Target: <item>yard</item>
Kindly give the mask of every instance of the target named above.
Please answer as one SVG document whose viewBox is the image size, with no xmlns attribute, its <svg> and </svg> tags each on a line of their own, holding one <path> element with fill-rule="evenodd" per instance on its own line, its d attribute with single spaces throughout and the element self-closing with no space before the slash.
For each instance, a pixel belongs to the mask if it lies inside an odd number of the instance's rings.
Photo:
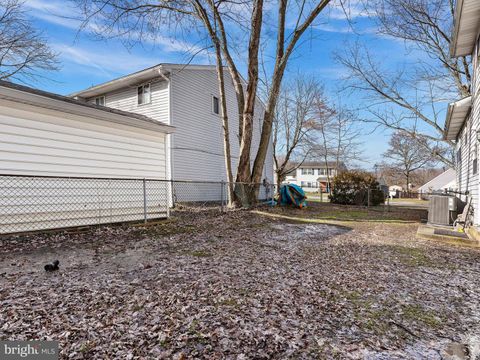
<svg viewBox="0 0 480 360">
<path fill-rule="evenodd" d="M 414 239 L 419 221 L 427 216 L 424 210 L 392 207 L 392 212 L 319 203 L 313 203 L 305 210 L 261 208 L 254 211 L 231 211 L 222 215 L 215 211 L 188 212 L 177 211 L 170 220 L 150 227 L 105 227 L 72 234 L 61 233 L 0 240 L 0 339 L 59 339 L 62 358 L 88 358 L 209 358 L 353 358 L 386 359 L 420 358 L 439 359 L 466 351 L 464 344 L 479 348 L 480 312 L 478 277 L 480 270 L 480 249 Z M 43 264 L 54 259 L 60 259 L 60 272 L 44 273 Z"/>
</svg>

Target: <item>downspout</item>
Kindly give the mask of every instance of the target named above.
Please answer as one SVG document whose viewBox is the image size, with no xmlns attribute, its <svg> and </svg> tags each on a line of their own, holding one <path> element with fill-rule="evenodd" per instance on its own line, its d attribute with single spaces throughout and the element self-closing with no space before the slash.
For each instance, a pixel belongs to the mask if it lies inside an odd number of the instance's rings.
<svg viewBox="0 0 480 360">
<path fill-rule="evenodd" d="M 168 201 L 169 203 L 167 207 L 174 206 L 174 195 L 173 172 L 173 139 L 173 134 L 167 134 L 165 143 L 166 151 L 166 158 L 168 162 L 167 166 L 168 172 L 166 177 L 169 182 L 168 187 L 170 195 Z M 168 86 L 168 124 L 172 126 L 172 93 L 171 80 L 163 71 L 163 65 L 158 70 L 159 76 L 167 82 Z"/>
<path fill-rule="evenodd" d="M 163 65 L 157 71 L 160 77 L 167 82 L 168 86 L 168 125 L 172 125 L 172 93 L 171 80 L 163 71 Z M 172 153 L 173 145 L 173 135 L 168 133 L 167 138 L 167 158 L 169 162 L 169 173 L 166 180 L 173 180 L 173 151 Z"/>
</svg>

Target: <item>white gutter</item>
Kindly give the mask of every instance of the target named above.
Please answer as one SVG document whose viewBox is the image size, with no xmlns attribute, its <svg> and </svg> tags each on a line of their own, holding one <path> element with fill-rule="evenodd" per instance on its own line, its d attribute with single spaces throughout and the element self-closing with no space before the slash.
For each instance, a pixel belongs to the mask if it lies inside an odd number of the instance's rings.
<svg viewBox="0 0 480 360">
<path fill-rule="evenodd" d="M 463 0 L 457 0 L 455 9 L 454 14 L 454 26 L 452 32 L 450 46 L 450 57 L 454 58 L 457 55 L 455 54 L 457 45 L 459 30 L 462 12 L 463 6 Z"/>
</svg>

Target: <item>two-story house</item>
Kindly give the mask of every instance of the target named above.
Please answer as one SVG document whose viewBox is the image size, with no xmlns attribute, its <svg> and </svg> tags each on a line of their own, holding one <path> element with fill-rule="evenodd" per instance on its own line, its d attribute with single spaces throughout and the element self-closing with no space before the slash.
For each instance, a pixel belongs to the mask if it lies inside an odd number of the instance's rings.
<svg viewBox="0 0 480 360">
<path fill-rule="evenodd" d="M 217 76 L 215 66 L 205 65 L 161 64 L 125 76 L 75 93 L 70 96 L 90 103 L 141 114 L 158 121 L 175 127 L 175 133 L 167 135 L 167 178 L 175 180 L 218 181 L 227 180 L 225 168 L 222 125 Z M 239 118 L 235 90 L 228 72 L 225 72 L 228 113 L 230 129 L 230 138 L 233 169 L 236 169 L 239 152 Z M 258 100 L 255 112 L 252 155 L 256 154 L 261 130 L 261 121 L 264 109 L 263 104 Z M 273 184 L 273 150 L 270 146 L 266 159 L 263 179 Z"/>
<path fill-rule="evenodd" d="M 304 162 L 293 171 L 286 176 L 285 183 L 292 183 L 302 187 L 307 192 L 329 192 L 332 179 L 340 172 L 346 170 L 345 164 L 341 163 L 337 166 L 336 162 L 328 162 L 327 164 L 324 162 L 313 161 L 311 162 Z"/>
<path fill-rule="evenodd" d="M 456 142 L 456 170 L 458 191 L 468 193 L 461 196 L 463 200 L 470 199 L 474 210 L 473 222 L 476 226 L 480 225 L 480 212 L 478 208 L 479 200 L 478 151 L 478 147 L 480 140 L 480 15 L 480 0 L 457 0 L 455 11 L 454 28 L 451 42 L 450 55 L 455 58 L 472 55 L 472 82 L 470 91 L 472 95 L 452 103 L 448 107 L 445 128 L 445 139 Z"/>
</svg>

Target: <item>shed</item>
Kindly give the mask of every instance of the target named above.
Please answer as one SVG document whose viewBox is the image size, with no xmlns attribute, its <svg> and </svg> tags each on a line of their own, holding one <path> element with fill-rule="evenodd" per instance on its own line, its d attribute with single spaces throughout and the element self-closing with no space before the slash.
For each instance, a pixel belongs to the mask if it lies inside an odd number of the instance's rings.
<svg viewBox="0 0 480 360">
<path fill-rule="evenodd" d="M 59 95 L 0 80 L 0 208 L 0 233 L 8 233 L 104 223 L 141 220 L 168 216 L 168 184 L 166 180 L 166 134 L 173 132 L 172 127 L 142 115 L 90 104 Z"/>
<path fill-rule="evenodd" d="M 457 190 L 456 177 L 456 173 L 454 169 L 448 169 L 423 185 L 419 187 L 417 191 L 422 193 L 443 192 L 450 190 Z"/>
</svg>

